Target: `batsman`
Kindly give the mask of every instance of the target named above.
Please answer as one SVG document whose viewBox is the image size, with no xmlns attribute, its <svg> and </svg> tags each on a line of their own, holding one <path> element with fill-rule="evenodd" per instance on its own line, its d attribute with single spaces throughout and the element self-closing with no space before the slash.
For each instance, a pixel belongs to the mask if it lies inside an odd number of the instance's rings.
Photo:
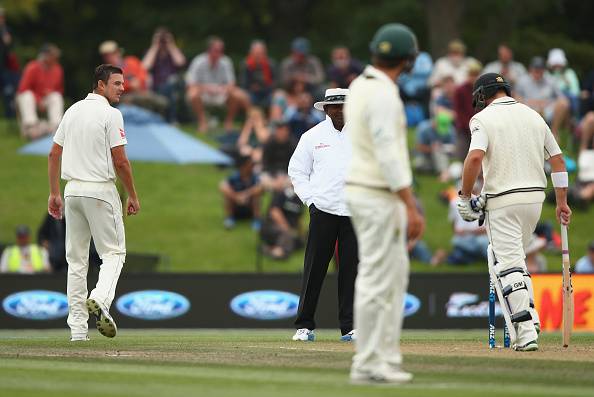
<svg viewBox="0 0 594 397">
<path fill-rule="evenodd" d="M 549 160 L 552 170 L 551 177 L 556 197 L 556 215 L 559 222 L 565 225 L 570 223 L 571 211 L 567 203 L 568 176 L 560 148 L 545 121 L 537 112 L 513 99 L 509 83 L 499 74 L 489 72 L 479 77 L 473 86 L 473 106 L 478 113 L 470 119 L 471 141 L 469 152 L 464 163 L 462 186 L 456 208 L 467 222 L 484 218 L 490 242 L 488 257 L 489 272 L 493 278 L 514 349 L 518 351 L 538 351 L 539 318 L 534 306 L 534 296 L 531 279 L 525 263 L 525 251 L 541 214 L 547 180 L 544 170 L 544 161 Z M 471 198 L 472 188 L 483 166 L 484 184 L 481 197 Z"/>
</svg>

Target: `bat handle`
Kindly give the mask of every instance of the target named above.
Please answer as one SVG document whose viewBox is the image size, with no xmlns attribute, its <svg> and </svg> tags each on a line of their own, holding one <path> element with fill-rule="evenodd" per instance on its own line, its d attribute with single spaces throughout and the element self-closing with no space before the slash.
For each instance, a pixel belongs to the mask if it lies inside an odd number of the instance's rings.
<svg viewBox="0 0 594 397">
<path fill-rule="evenodd" d="M 568 263 L 569 261 L 569 257 L 568 240 L 567 229 L 567 225 L 561 224 L 561 244 L 563 260 L 567 260 Z"/>
</svg>

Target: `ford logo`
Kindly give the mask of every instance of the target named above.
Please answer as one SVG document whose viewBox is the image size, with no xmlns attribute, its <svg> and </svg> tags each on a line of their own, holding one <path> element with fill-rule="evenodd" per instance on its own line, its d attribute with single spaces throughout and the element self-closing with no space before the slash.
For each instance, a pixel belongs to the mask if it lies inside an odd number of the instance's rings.
<svg viewBox="0 0 594 397">
<path fill-rule="evenodd" d="M 287 292 L 271 290 L 261 290 L 259 291 L 253 291 L 244 293 L 237 296 L 231 300 L 230 305 L 231 310 L 238 315 L 243 317 L 260 320 L 276 320 L 294 317 L 297 313 L 299 302 L 299 296 Z"/>
<path fill-rule="evenodd" d="M 421 305 L 421 303 L 419 299 L 415 296 L 407 293 L 405 296 L 404 309 L 404 316 L 407 317 L 412 315 L 416 313 L 419 309 Z"/>
<path fill-rule="evenodd" d="M 3 309 L 9 314 L 15 317 L 32 320 L 49 320 L 61 318 L 68 315 L 68 303 L 66 295 L 59 292 L 43 290 L 33 290 L 29 291 L 24 291 L 12 294 L 6 297 L 3 301 Z"/>
<path fill-rule="evenodd" d="M 187 312 L 190 307 L 190 303 L 187 298 L 177 293 L 160 290 L 144 290 L 128 293 L 122 296 L 117 300 L 116 305 L 118 311 L 127 316 L 144 320 L 163 320 L 181 316 Z"/>
</svg>

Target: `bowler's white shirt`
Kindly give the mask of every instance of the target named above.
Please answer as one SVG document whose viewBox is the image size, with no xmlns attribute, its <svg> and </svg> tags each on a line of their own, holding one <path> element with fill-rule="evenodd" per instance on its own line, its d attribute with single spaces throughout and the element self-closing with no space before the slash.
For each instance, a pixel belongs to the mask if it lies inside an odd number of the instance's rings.
<svg viewBox="0 0 594 397">
<path fill-rule="evenodd" d="M 64 115 L 54 137 L 54 142 L 63 147 L 61 177 L 65 180 L 74 180 L 90 182 L 108 182 L 116 179 L 111 153 L 111 148 L 127 144 L 122 114 L 119 110 L 111 106 L 105 96 L 89 93 L 85 99 L 77 102 L 68 109 Z"/>
<path fill-rule="evenodd" d="M 350 216 L 346 203 L 343 189 L 351 158 L 351 145 L 346 126 L 340 131 L 334 128 L 331 118 L 327 118 L 303 134 L 289 162 L 288 172 L 297 195 L 306 206 L 313 204 L 322 211 L 339 216 Z"/>
</svg>

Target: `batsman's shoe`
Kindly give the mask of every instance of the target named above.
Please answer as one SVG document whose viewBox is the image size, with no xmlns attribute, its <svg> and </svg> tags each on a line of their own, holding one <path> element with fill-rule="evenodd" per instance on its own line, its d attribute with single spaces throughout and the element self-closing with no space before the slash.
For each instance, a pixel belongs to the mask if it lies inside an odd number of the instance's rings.
<svg viewBox="0 0 594 397">
<path fill-rule="evenodd" d="M 341 336 L 341 341 L 346 342 L 351 342 L 356 340 L 356 330 L 352 330 L 346 334 Z"/>
<path fill-rule="evenodd" d="M 526 352 L 530 351 L 534 351 L 538 350 L 538 345 L 536 341 L 532 341 L 522 345 L 515 345 L 514 348 L 517 351 Z"/>
<path fill-rule="evenodd" d="M 72 335 L 70 339 L 71 342 L 88 341 L 90 340 L 89 336 L 87 335 Z"/>
<path fill-rule="evenodd" d="M 86 300 L 86 304 L 89 314 L 94 316 L 96 320 L 96 325 L 99 332 L 103 335 L 110 338 L 114 338 L 117 332 L 117 327 L 115 322 L 109 313 L 107 309 L 103 308 L 95 299 L 90 298 Z"/>
<path fill-rule="evenodd" d="M 298 329 L 292 338 L 292 340 L 297 341 L 309 341 L 313 342 L 315 339 L 315 335 L 313 330 L 310 330 L 306 328 L 300 328 L 302 329 Z"/>
<path fill-rule="evenodd" d="M 396 385 L 410 382 L 413 378 L 413 374 L 400 370 L 394 370 L 379 372 L 378 373 L 364 372 L 352 370 L 350 376 L 350 384 L 365 385 L 373 384 L 382 385 Z"/>
</svg>

